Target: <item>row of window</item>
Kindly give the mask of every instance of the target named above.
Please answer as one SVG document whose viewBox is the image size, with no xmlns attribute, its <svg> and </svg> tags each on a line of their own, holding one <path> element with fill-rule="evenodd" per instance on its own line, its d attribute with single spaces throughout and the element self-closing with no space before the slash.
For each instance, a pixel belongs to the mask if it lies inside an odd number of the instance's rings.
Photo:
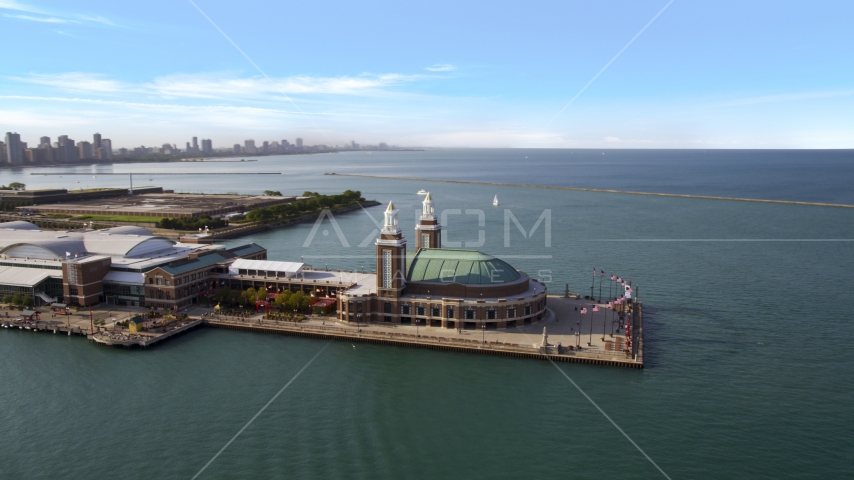
<svg viewBox="0 0 854 480">
<path fill-rule="evenodd" d="M 195 273 L 183 276 L 175 279 L 175 286 L 179 285 L 199 279 L 206 277 L 211 273 L 207 271 L 203 271 L 201 272 Z M 161 277 L 148 277 L 148 284 L 164 285 L 169 286 L 170 284 L 170 279 Z"/>
<path fill-rule="evenodd" d="M 469 307 L 464 310 L 464 319 L 477 319 L 477 309 L 473 307 Z M 497 318 L 498 309 L 494 308 L 490 308 L 486 310 L 486 319 L 492 320 Z M 506 318 L 514 318 L 518 315 L 516 307 L 508 307 L 506 310 Z M 441 306 L 430 306 L 430 315 L 436 317 L 441 316 Z M 422 305 L 416 305 L 415 310 L 415 315 L 426 315 L 426 306 Z M 446 310 L 446 318 L 455 318 L 455 307 L 448 306 Z M 411 305 L 405 304 L 401 306 L 401 314 L 406 315 L 411 314 Z M 531 315 L 532 309 L 532 305 L 524 305 L 524 316 Z M 392 308 L 391 303 L 387 302 L 384 305 L 384 313 L 391 313 Z M 542 300 L 538 304 L 538 309 L 542 309 Z"/>
</svg>

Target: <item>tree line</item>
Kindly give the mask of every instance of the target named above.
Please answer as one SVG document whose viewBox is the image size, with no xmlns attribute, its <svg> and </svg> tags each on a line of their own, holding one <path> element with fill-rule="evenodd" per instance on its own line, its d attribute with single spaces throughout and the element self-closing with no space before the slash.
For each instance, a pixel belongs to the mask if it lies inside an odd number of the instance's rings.
<svg viewBox="0 0 854 480">
<path fill-rule="evenodd" d="M 353 191 L 348 189 L 341 194 L 335 195 L 322 195 L 316 192 L 307 191 L 303 193 L 302 197 L 308 197 L 290 203 L 252 210 L 246 216 L 246 220 L 257 222 L 266 222 L 274 220 L 284 219 L 316 212 L 326 208 L 334 208 L 341 207 L 365 201 L 360 191 Z"/>
<path fill-rule="evenodd" d="M 246 307 L 254 305 L 256 301 L 265 301 L 267 297 L 267 291 L 263 286 L 257 289 L 249 288 L 245 290 L 234 290 L 227 286 L 223 286 L 216 290 L 213 298 L 218 304 L 239 305 Z M 295 292 L 286 290 L 278 294 L 272 305 L 284 310 L 291 311 L 295 310 L 302 311 L 309 307 L 312 298 L 301 291 Z"/>
<path fill-rule="evenodd" d="M 228 220 L 218 218 L 214 219 L 206 215 L 200 217 L 184 218 L 165 218 L 155 224 L 155 228 L 160 228 L 178 230 L 195 230 L 207 227 L 211 229 L 221 228 L 229 225 Z"/>
</svg>

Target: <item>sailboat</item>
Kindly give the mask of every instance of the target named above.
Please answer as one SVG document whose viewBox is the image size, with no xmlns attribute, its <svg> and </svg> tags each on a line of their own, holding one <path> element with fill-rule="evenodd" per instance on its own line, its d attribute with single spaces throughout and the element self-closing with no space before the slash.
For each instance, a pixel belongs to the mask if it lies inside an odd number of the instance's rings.
<svg viewBox="0 0 854 480">
<path fill-rule="evenodd" d="M 497 193 L 494 198 L 493 203 L 494 206 L 498 206 L 499 204 Z"/>
</svg>

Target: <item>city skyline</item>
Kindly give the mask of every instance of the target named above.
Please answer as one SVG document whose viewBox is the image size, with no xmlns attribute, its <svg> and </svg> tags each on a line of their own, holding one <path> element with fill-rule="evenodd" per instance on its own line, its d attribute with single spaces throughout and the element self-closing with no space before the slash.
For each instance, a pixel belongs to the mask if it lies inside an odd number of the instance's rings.
<svg viewBox="0 0 854 480">
<path fill-rule="evenodd" d="M 539 3 L 510 11 L 479 3 L 436 5 L 434 10 L 410 5 L 391 12 L 380 6 L 337 3 L 286 5 L 254 0 L 237 8 L 212 2 L 151 2 L 145 10 L 93 0 L 74 2 L 0 0 L 0 38 L 9 46 L 0 83 L 0 128 L 32 139 L 49 130 L 81 139 L 109 124 L 114 146 L 157 145 L 202 133 L 224 147 L 252 138 L 301 137 L 309 144 L 341 145 L 356 137 L 367 143 L 386 142 L 415 147 L 715 148 L 852 148 L 854 137 L 851 45 L 845 22 L 854 12 L 852 4 L 825 1 L 822 8 L 801 9 L 795 4 L 749 4 L 725 1 L 711 5 L 649 0 L 627 4 Z M 98 61 L 79 61 L 94 51 Z M 258 22 L 286 28 L 257 28 Z M 406 19 L 420 18 L 415 26 Z"/>
<path fill-rule="evenodd" d="M 124 157 L 155 154 L 164 155 L 203 154 L 217 155 L 230 154 L 263 155 L 271 154 L 310 153 L 350 150 L 384 150 L 397 147 L 381 142 L 377 145 L 362 145 L 353 140 L 342 145 L 315 145 L 305 144 L 302 138 L 297 137 L 293 143 L 286 139 L 269 141 L 264 139 L 257 146 L 254 139 L 248 139 L 230 146 L 219 145 L 214 147 L 213 140 L 202 138 L 200 144 L 198 136 L 194 136 L 186 142 L 184 148 L 178 147 L 178 143 L 170 142 L 164 143 L 159 146 L 113 146 L 111 139 L 105 138 L 99 133 L 92 134 L 92 142 L 85 140 L 76 141 L 68 135 L 59 135 L 56 142 L 51 142 L 51 136 L 39 136 L 38 143 L 26 141 L 18 132 L 7 132 L 0 142 L 0 165 L 15 165 L 69 163 L 90 160 L 115 160 L 120 160 Z"/>
</svg>

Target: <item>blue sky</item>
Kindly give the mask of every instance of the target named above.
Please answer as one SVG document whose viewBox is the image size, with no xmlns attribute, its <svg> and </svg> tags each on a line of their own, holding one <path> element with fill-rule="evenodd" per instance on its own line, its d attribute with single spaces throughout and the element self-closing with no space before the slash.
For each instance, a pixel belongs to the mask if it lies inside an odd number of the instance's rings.
<svg viewBox="0 0 854 480">
<path fill-rule="evenodd" d="M 303 138 L 309 143 L 339 144 L 350 141 L 436 147 L 740 148 L 853 148 L 854 139 L 854 34 L 849 23 L 854 16 L 853 2 L 715 1 L 666 0 L 529 2 L 294 2 L 193 0 L 245 54 L 245 58 L 188 0 L 92 1 L 0 0 L 0 44 L 4 45 L 0 82 L 0 131 L 16 131 L 32 144 L 42 135 L 89 139 L 95 130 L 112 139 L 115 147 L 175 143 L 181 146 L 192 136 L 213 139 L 215 148 L 253 138 L 257 141 Z M 663 7 L 668 6 L 567 108 L 561 110 Z"/>
</svg>

